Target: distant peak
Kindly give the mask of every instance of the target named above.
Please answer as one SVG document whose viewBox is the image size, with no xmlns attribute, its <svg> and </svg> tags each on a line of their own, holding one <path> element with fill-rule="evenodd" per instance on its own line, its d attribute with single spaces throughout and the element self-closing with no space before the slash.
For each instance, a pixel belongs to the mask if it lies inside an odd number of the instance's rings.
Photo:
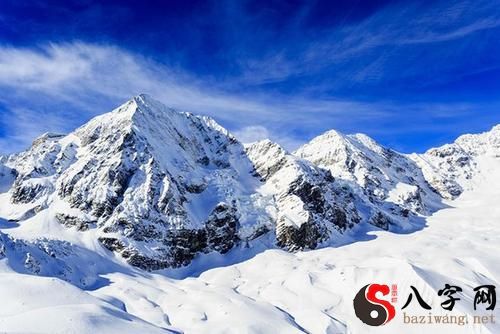
<svg viewBox="0 0 500 334">
<path fill-rule="evenodd" d="M 332 129 L 325 132 L 321 135 L 318 137 L 329 138 L 344 138 L 345 136 L 344 134 L 339 131 Z"/>
<path fill-rule="evenodd" d="M 266 138 L 266 139 L 259 140 L 251 143 L 249 143 L 249 145 L 264 146 L 274 146 L 274 145 L 278 146 L 279 145 L 275 143 L 270 140 L 271 139 Z"/>
<path fill-rule="evenodd" d="M 347 136 L 338 131 L 334 130 L 329 130 L 318 136 L 314 138 L 308 143 L 303 146 L 314 145 L 329 145 L 333 144 L 338 145 L 346 142 L 347 140 Z"/>
<path fill-rule="evenodd" d="M 354 139 L 359 143 L 365 147 L 371 150 L 376 152 L 381 153 L 385 148 L 377 142 L 372 138 L 365 134 L 361 133 L 358 133 L 353 135 L 349 135 L 350 138 Z"/>
<path fill-rule="evenodd" d="M 139 104 L 147 104 L 153 101 L 157 103 L 159 103 L 149 95 L 147 94 L 142 93 L 138 95 L 137 95 L 132 98 L 132 100 Z"/>
<path fill-rule="evenodd" d="M 261 149 L 265 148 L 267 149 L 274 148 L 274 149 L 286 152 L 286 150 L 277 143 L 274 142 L 269 139 L 266 138 L 252 143 L 247 144 L 246 147 L 253 149 Z"/>
<path fill-rule="evenodd" d="M 355 138 L 360 141 L 364 142 L 368 142 L 372 143 L 375 142 L 372 138 L 365 134 L 361 133 L 358 133 L 350 135 L 351 138 Z"/>
<path fill-rule="evenodd" d="M 135 102 L 135 103 L 139 109 L 146 109 L 149 111 L 158 109 L 163 110 L 168 108 L 163 104 L 149 95 L 145 94 L 140 94 L 135 96 L 134 96 L 131 101 Z"/>
</svg>

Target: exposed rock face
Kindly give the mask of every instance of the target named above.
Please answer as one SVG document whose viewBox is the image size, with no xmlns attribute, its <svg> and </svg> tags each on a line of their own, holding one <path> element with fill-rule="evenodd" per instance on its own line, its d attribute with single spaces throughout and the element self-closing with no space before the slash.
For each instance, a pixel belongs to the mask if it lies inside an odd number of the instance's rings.
<svg viewBox="0 0 500 334">
<path fill-rule="evenodd" d="M 188 229 L 184 228 L 175 230 L 168 231 L 163 241 L 164 247 L 158 255 L 154 257 L 144 255 L 136 249 L 126 246 L 116 238 L 102 237 L 99 240 L 105 247 L 112 251 L 120 253 L 130 264 L 148 270 L 153 270 L 162 269 L 168 267 L 179 267 L 189 264 L 194 257 L 199 253 L 206 253 L 212 251 L 216 251 L 222 253 L 226 253 L 239 241 L 238 232 L 238 222 L 235 209 L 224 203 L 219 203 L 213 210 L 203 228 L 199 229 Z M 134 240 L 138 240 L 148 242 L 149 238 L 143 238 L 141 234 L 141 237 L 131 236 Z M 152 239 L 159 236 L 153 235 L 148 237 Z"/>
<path fill-rule="evenodd" d="M 171 246 L 167 254 L 169 259 L 168 262 L 168 266 L 175 267 L 183 266 L 189 264 L 194 257 L 199 253 L 208 251 L 207 246 L 207 233 L 205 229 L 197 229 L 193 230 L 187 229 L 182 229 L 177 231 L 173 231 L 166 237 L 165 244 L 170 245 Z"/>
<path fill-rule="evenodd" d="M 389 230 L 389 227 L 391 223 L 390 219 L 387 216 L 380 212 L 376 212 L 370 219 L 370 223 L 380 228 L 385 230 Z"/>
<path fill-rule="evenodd" d="M 76 217 L 62 213 L 56 213 L 55 216 L 56 219 L 59 223 L 68 227 L 75 227 L 79 231 L 85 231 L 92 227 L 92 226 L 96 224 L 96 221 L 89 221 L 84 219 L 80 217 Z"/>
<path fill-rule="evenodd" d="M 0 196 L 9 200 L 13 209 L 0 212 L 2 218 L 21 222 L 40 214 L 64 226 L 85 233 L 94 233 L 103 247 L 118 254 L 132 265 L 148 270 L 188 265 L 198 254 L 213 252 L 226 253 L 240 244 L 251 247 L 253 240 L 264 236 L 275 237 L 274 245 L 292 251 L 315 248 L 334 243 L 337 237 L 360 223 L 369 223 L 379 228 L 396 231 L 408 229 L 413 219 L 439 208 L 441 197 L 457 197 L 476 172 L 475 160 L 486 154 L 500 156 L 500 126 L 486 134 L 461 137 L 453 144 L 432 150 L 423 155 L 402 155 L 379 145 L 364 135 L 345 135 L 332 131 L 316 138 L 292 154 L 268 140 L 255 143 L 246 148 L 212 119 L 170 109 L 141 94 L 110 113 L 97 117 L 69 135 L 46 134 L 37 139 L 27 151 L 8 157 L 0 157 Z M 20 260 L 25 271 L 44 273 L 50 254 L 40 253 L 37 245 L 3 238 L 0 247 L 0 256 L 8 256 L 10 244 L 15 243 L 26 247 L 25 258 Z M 66 249 L 64 244 L 57 248 Z"/>
<path fill-rule="evenodd" d="M 307 249 L 315 249 L 318 245 L 320 241 L 324 240 L 324 231 L 320 231 L 320 227 L 311 222 L 307 221 L 298 227 L 289 225 L 281 224 L 277 226 L 277 245 L 282 248 L 292 251 Z"/>
<path fill-rule="evenodd" d="M 342 232 L 360 221 L 359 215 L 354 204 L 354 195 L 348 190 L 343 190 L 339 188 L 329 171 L 322 169 L 291 155 L 278 145 L 266 140 L 248 146 L 247 153 L 255 167 L 255 174 L 261 177 L 265 183 L 262 189 L 264 194 L 268 194 L 274 198 L 277 210 L 276 217 L 276 236 L 278 245 L 289 250 L 314 249 L 322 242 L 328 240 L 334 231 Z"/>
<path fill-rule="evenodd" d="M 239 240 L 238 233 L 239 222 L 237 215 L 237 210 L 233 207 L 230 206 L 225 203 L 218 203 L 208 218 L 205 226 L 207 238 L 207 246 L 212 249 L 224 254 L 228 252 Z"/>
</svg>

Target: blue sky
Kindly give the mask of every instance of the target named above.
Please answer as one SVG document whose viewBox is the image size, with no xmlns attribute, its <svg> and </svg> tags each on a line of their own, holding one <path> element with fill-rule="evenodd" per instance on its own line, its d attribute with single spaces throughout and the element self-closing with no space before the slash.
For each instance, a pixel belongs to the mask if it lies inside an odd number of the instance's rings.
<svg viewBox="0 0 500 334">
<path fill-rule="evenodd" d="M 46 131 L 69 132 L 94 116 L 111 110 L 135 94 L 147 93 L 170 106 L 212 116 L 245 142 L 268 137 L 291 149 L 329 129 L 336 129 L 345 133 L 364 132 L 381 143 L 403 152 L 421 151 L 449 142 L 462 133 L 486 131 L 500 120 L 500 1 L 354 1 L 130 1 L 20 1 L 2 0 L 0 4 L 0 154 L 22 150 L 37 136 Z"/>
</svg>

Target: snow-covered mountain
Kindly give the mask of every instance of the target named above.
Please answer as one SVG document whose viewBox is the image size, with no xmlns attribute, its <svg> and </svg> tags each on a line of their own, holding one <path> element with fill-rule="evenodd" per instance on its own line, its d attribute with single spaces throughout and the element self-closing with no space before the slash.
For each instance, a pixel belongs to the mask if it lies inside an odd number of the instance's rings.
<svg viewBox="0 0 500 334">
<path fill-rule="evenodd" d="M 482 173 L 482 166 L 478 165 L 478 161 L 488 157 L 500 157 L 500 125 L 496 125 L 491 131 L 480 134 L 468 134 L 461 136 L 453 143 L 444 145 L 438 148 L 432 148 L 422 155 L 414 154 L 410 156 L 418 165 L 431 186 L 443 197 L 451 199 L 458 197 L 464 190 L 471 189 L 474 176 Z"/>
<path fill-rule="evenodd" d="M 431 218 L 466 195 L 470 196 L 479 186 L 498 181 L 494 177 L 500 158 L 500 125 L 483 134 L 462 136 L 453 143 L 418 154 L 405 155 L 384 147 L 365 135 L 345 135 L 332 130 L 320 135 L 294 152 L 289 152 L 268 139 L 245 146 L 211 118 L 173 110 L 145 95 L 139 95 L 111 112 L 97 117 L 68 135 L 48 133 L 36 139 L 28 150 L 0 159 L 0 279 L 9 282 L 20 274 L 51 277 L 65 282 L 61 291 L 73 291 L 74 287 L 96 293 L 84 296 L 103 320 L 96 328 L 89 318 L 79 317 L 79 324 L 90 331 L 107 330 L 111 316 L 134 323 L 133 332 L 144 329 L 174 331 L 185 325 L 185 313 L 179 322 L 166 317 L 165 310 L 138 307 L 133 301 L 135 295 L 144 303 L 161 304 L 166 301 L 153 299 L 155 281 L 180 299 L 187 298 L 189 287 L 178 287 L 163 277 L 171 273 L 178 277 L 220 265 L 233 264 L 261 253 L 287 251 L 295 262 L 304 255 L 297 251 L 344 245 L 371 239 L 371 233 L 394 232 L 393 239 L 423 229 Z M 308 321 L 297 319 L 273 301 L 259 302 L 253 286 L 245 283 L 251 268 L 244 264 L 230 267 L 245 272 L 233 279 L 242 283 L 236 287 L 225 281 L 228 288 L 247 290 L 248 300 L 240 302 L 249 314 L 269 320 L 276 332 L 296 332 Z M 314 328 L 330 327 L 333 332 L 343 332 L 346 324 L 329 314 L 328 326 L 309 324 Z M 110 282 L 139 282 L 146 292 L 132 290 L 128 284 Z M 236 315 L 242 330 L 251 332 L 247 319 Z M 3 321 L 0 307 L 0 331 L 16 319 Z M 205 317 L 200 310 L 192 311 L 196 319 Z M 158 276 L 145 272 L 164 269 Z M 191 332 L 203 332 L 209 329 L 202 326 Z M 54 282 L 44 282 L 48 289 L 53 289 Z M 345 251 L 331 252 L 346 257 Z M 218 277 L 207 281 L 220 282 Z M 211 328 L 221 329 L 222 323 Z M 325 260 L 314 259 L 316 264 Z M 56 307 L 50 303 L 44 307 Z"/>
<path fill-rule="evenodd" d="M 45 210 L 49 211 L 52 218 L 67 226 L 83 231 L 97 228 L 100 242 L 109 249 L 119 253 L 132 264 L 145 269 L 157 269 L 165 267 L 186 265 L 199 252 L 215 250 L 225 253 L 240 239 L 251 238 L 254 233 L 269 223 L 263 215 L 255 189 L 260 184 L 251 174 L 253 167 L 245 154 L 243 146 L 231 135 L 211 119 L 174 111 L 145 96 L 138 96 L 112 112 L 96 118 L 67 136 L 47 134 L 37 139 L 29 150 L 9 158 L 5 164 L 15 172 L 16 178 L 9 193 L 11 204 L 5 217 L 11 220 L 25 220 Z M 256 214 L 260 220 L 254 220 Z"/>
<path fill-rule="evenodd" d="M 278 145 L 267 140 L 244 147 L 236 138 L 212 119 L 170 109 L 147 96 L 141 94 L 111 112 L 95 118 L 69 135 L 46 134 L 35 140 L 27 151 L 2 159 L 0 167 L 0 184 L 4 201 L 0 213 L 6 219 L 19 222 L 41 216 L 82 232 L 94 230 L 99 241 L 106 248 L 119 254 L 132 265 L 149 270 L 188 265 L 197 254 L 215 251 L 225 253 L 237 245 L 246 245 L 265 234 L 271 234 L 275 245 L 291 251 L 316 248 L 321 245 L 334 244 L 345 231 L 360 223 L 367 223 L 391 231 L 410 231 L 421 228 L 421 218 L 442 207 L 441 198 L 457 196 L 476 170 L 474 157 L 498 148 L 498 127 L 487 134 L 461 137 L 453 144 L 429 151 L 423 155 L 406 156 L 381 146 L 365 135 L 344 135 L 332 130 L 316 138 L 291 154 Z"/>
<path fill-rule="evenodd" d="M 349 135 L 344 135 L 332 130 L 315 138 L 310 142 L 299 148 L 294 154 L 311 162 L 315 165 L 330 171 L 334 178 L 358 195 L 366 209 L 365 218 L 376 226 L 397 231 L 411 228 L 409 216 L 428 215 L 440 207 L 440 198 L 429 186 L 422 172 L 411 158 L 379 145 L 375 141 L 363 134 Z"/>
<path fill-rule="evenodd" d="M 275 226 L 276 241 L 277 245 L 291 251 L 308 248 L 313 249 L 337 236 L 360 222 L 361 218 L 355 204 L 356 198 L 350 189 L 344 187 L 334 180 L 330 172 L 298 158 L 290 154 L 278 145 L 268 140 L 264 140 L 253 144 L 247 148 L 247 153 L 255 168 L 255 175 L 259 176 L 263 183 L 259 190 L 260 193 L 272 198 L 273 221 Z"/>
</svg>

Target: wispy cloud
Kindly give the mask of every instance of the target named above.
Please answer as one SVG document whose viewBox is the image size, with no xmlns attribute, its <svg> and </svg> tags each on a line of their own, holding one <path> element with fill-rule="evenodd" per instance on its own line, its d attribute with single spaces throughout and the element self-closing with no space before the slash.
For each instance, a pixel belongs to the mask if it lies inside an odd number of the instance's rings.
<svg viewBox="0 0 500 334">
<path fill-rule="evenodd" d="M 219 77 L 199 77 L 185 69 L 165 65 L 169 62 L 111 44 L 74 41 L 63 43 L 46 43 L 29 47 L 0 46 L 0 108 L 0 152 L 13 152 L 25 147 L 38 135 L 46 131 L 70 131 L 93 116 L 107 111 L 136 94 L 147 93 L 172 107 L 212 116 L 246 142 L 270 137 L 291 150 L 313 136 L 332 128 L 347 132 L 364 132 L 382 139 L 405 135 L 409 137 L 416 133 L 443 132 L 452 133 L 474 115 L 474 119 L 486 122 L 498 122 L 497 106 L 490 103 L 470 102 L 443 103 L 420 99 L 416 102 L 406 102 L 369 96 L 361 99 L 336 92 L 360 85 L 404 91 L 410 85 L 418 87 L 499 67 L 498 57 L 475 62 L 476 55 L 483 55 L 493 34 L 500 26 L 500 14 L 491 1 L 462 0 L 457 2 L 441 1 L 429 6 L 418 4 L 386 6 L 364 19 L 323 30 L 316 36 L 307 36 L 262 52 L 261 56 L 245 55 L 245 49 L 229 51 L 237 70 Z M 303 10 L 290 27 L 290 34 L 299 36 L 308 10 Z M 469 44 L 467 38 L 479 33 L 485 34 L 481 43 Z M 403 77 L 408 78 L 400 88 L 395 82 Z M 253 24 L 251 19 L 232 20 Z M 428 49 L 441 42 L 443 47 Z M 239 12 L 229 14 L 246 15 Z"/>
<path fill-rule="evenodd" d="M 0 48 L 0 86 L 10 94 L 9 98 L 3 98 L 1 102 L 12 110 L 3 113 L 1 120 L 2 124 L 29 124 L 30 128 L 28 132 L 20 126 L 15 126 L 5 133 L 11 139 L 9 147 L 2 145 L 2 151 L 11 151 L 19 148 L 31 141 L 35 133 L 40 133 L 51 127 L 55 130 L 70 130 L 74 123 L 104 111 L 99 108 L 99 102 L 118 103 L 142 92 L 148 93 L 170 106 L 213 116 L 236 131 L 248 133 L 249 126 L 256 124 L 264 124 L 273 130 L 289 127 L 291 133 L 281 130 L 284 143 L 296 143 L 297 140 L 287 139 L 287 135 L 292 135 L 294 124 L 309 130 L 319 122 L 328 122 L 333 126 L 343 121 L 343 116 L 348 109 L 354 119 L 380 117 L 380 113 L 364 105 L 353 102 L 330 100 L 316 100 L 299 96 L 292 98 L 276 95 L 254 94 L 250 96 L 225 93 L 214 85 L 200 82 L 184 73 L 173 71 L 160 64 L 113 46 L 96 45 L 81 43 L 62 44 L 51 44 L 38 49 Z M 16 108 L 19 103 L 23 103 L 38 111 Z M 67 112 L 73 108 L 72 121 L 68 122 Z M 50 111 L 50 106 L 58 105 L 56 109 Z"/>
<path fill-rule="evenodd" d="M 271 134 L 267 128 L 263 126 L 259 125 L 255 125 L 253 126 L 248 126 L 240 129 L 235 132 L 236 137 L 242 142 L 246 144 L 269 138 L 271 137 Z"/>
<path fill-rule="evenodd" d="M 242 82 L 255 85 L 280 82 L 318 74 L 325 71 L 332 74 L 328 84 L 350 85 L 351 81 L 359 82 L 359 78 L 378 81 L 410 75 L 397 66 L 405 67 L 407 63 L 403 61 L 405 57 L 422 54 L 421 50 L 425 50 L 426 58 L 443 69 L 460 68 L 467 59 L 467 48 L 461 50 L 463 57 L 457 56 L 452 61 L 448 59 L 455 49 L 460 49 L 460 40 L 477 33 L 490 31 L 500 27 L 500 15 L 497 2 L 484 0 L 475 1 L 463 0 L 461 1 L 436 1 L 431 4 L 407 3 L 385 7 L 363 20 L 321 31 L 321 35 L 311 39 L 305 38 L 298 43 L 272 53 L 265 54 L 260 58 L 246 60 L 241 64 L 245 70 L 240 78 Z M 445 42 L 456 43 L 456 48 L 447 46 L 429 51 L 432 44 Z M 425 72 L 426 61 L 410 63 L 415 71 Z M 470 49 L 479 49 L 487 41 L 496 39 L 498 32 L 483 37 L 484 42 Z M 476 71 L 491 65 L 487 64 L 470 64 Z M 384 62 L 383 67 L 373 65 L 373 62 Z M 367 73 L 362 77 L 359 72 Z M 296 29 L 303 29 L 298 24 Z"/>
</svg>

